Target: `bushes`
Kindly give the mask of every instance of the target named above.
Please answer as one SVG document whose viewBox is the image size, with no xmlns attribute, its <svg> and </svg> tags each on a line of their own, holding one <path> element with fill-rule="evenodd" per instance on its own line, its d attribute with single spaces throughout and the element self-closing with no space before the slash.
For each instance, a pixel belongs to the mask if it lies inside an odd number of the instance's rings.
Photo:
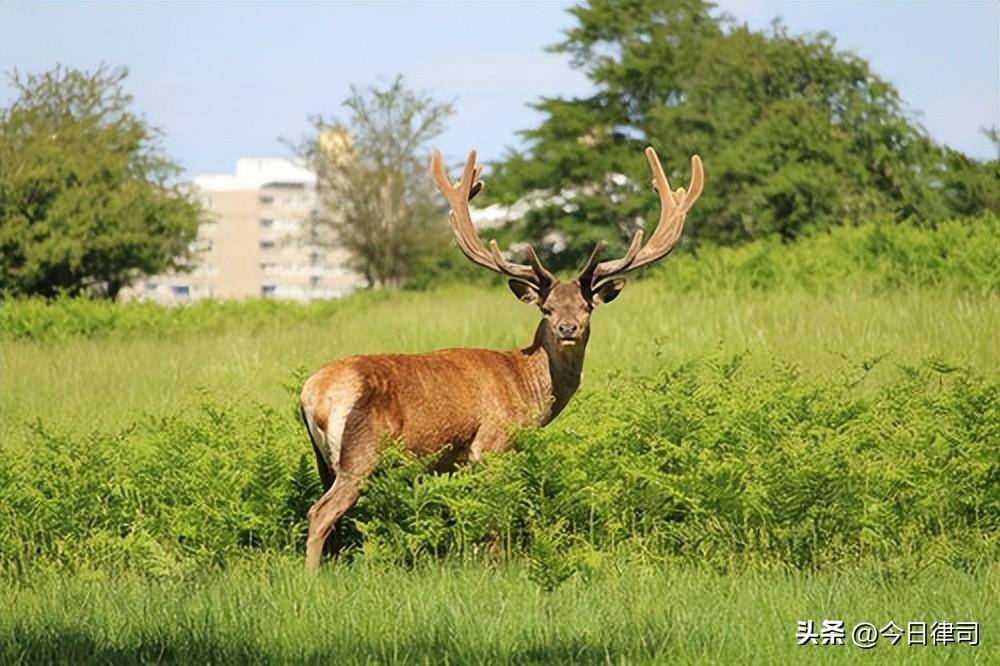
<svg viewBox="0 0 1000 666">
<path fill-rule="evenodd" d="M 516 452 L 487 457 L 483 464 L 444 476 L 424 474 L 422 464 L 391 453 L 336 534 L 346 552 L 373 561 L 411 564 L 427 558 L 526 555 L 534 578 L 549 587 L 575 572 L 598 572 L 608 561 L 677 559 L 722 567 L 745 561 L 810 569 L 870 558 L 913 571 L 935 562 L 971 569 L 997 557 L 1000 522 L 1000 384 L 936 362 L 899 370 L 896 379 L 866 398 L 855 397 L 863 369 L 819 381 L 802 379 L 794 368 L 778 365 L 759 375 L 740 370 L 742 358 L 705 358 L 641 379 L 618 379 L 606 392 L 583 394 L 565 416 L 546 430 L 521 433 Z M 225 566 L 251 553 L 299 551 L 303 542 L 305 510 L 320 491 L 306 437 L 292 412 L 278 414 L 244 402 L 224 405 L 206 400 L 200 407 L 166 419 L 142 419 L 121 433 L 54 433 L 37 424 L 37 445 L 29 450 L 0 450 L 0 571 L 34 568 L 133 569 L 155 575 L 179 574 L 207 566 Z"/>
<path fill-rule="evenodd" d="M 156 419 L 144 416 L 128 429 L 113 433 L 54 433 L 35 423 L 35 445 L 29 449 L 0 449 L 0 526 L 0 567 L 20 570 L 59 567 L 110 569 L 136 568 L 157 576 L 182 573 L 204 565 L 222 564 L 240 552 L 293 549 L 300 539 L 297 530 L 311 500 L 319 494 L 319 484 L 294 420 L 248 404 L 241 407 L 207 402 L 181 416 Z"/>
<path fill-rule="evenodd" d="M 620 380 L 606 393 L 585 395 L 569 417 L 545 430 L 522 434 L 517 454 L 492 457 L 484 466 L 443 479 L 413 479 L 410 492 L 401 492 L 396 470 L 374 480 L 362 509 L 366 551 L 402 558 L 468 551 L 468 544 L 487 544 L 494 533 L 505 535 L 509 549 L 549 559 L 553 541 L 569 562 L 586 570 L 608 553 L 620 557 L 677 558 L 720 566 L 748 560 L 807 569 L 869 558 L 915 569 L 934 561 L 967 568 L 996 558 L 1000 523 L 1000 419 L 997 384 L 977 379 L 965 371 L 931 363 L 901 371 L 898 380 L 865 400 L 852 397 L 852 375 L 817 383 L 802 381 L 793 368 L 777 367 L 762 377 L 739 372 L 739 358 L 722 363 L 709 359 L 679 367 L 643 381 Z"/>
<path fill-rule="evenodd" d="M 358 294 L 347 299 L 314 302 L 307 304 L 259 299 L 243 301 L 202 300 L 168 309 L 155 303 L 134 301 L 125 303 L 64 297 L 48 301 L 37 299 L 10 300 L 0 304 L 0 338 L 58 341 L 79 337 L 120 336 L 162 336 L 217 332 L 227 330 L 256 330 L 281 324 L 325 320 L 338 315 L 356 313 L 390 297 L 387 292 L 373 291 Z"/>
<path fill-rule="evenodd" d="M 696 256 L 679 254 L 654 271 L 652 279 L 668 292 L 682 291 L 706 294 L 778 290 L 805 290 L 809 293 L 828 294 L 846 286 L 867 293 L 904 288 L 935 287 L 960 293 L 989 294 L 1000 293 L 1000 218 L 988 214 L 979 218 L 946 222 L 932 230 L 909 225 L 870 223 L 856 227 L 842 227 L 788 245 L 769 239 L 738 248 L 703 247 Z M 110 336 L 159 336 L 261 328 L 361 314 L 376 302 L 411 300 L 415 295 L 375 291 L 361 293 L 342 300 L 302 304 L 259 300 L 243 302 L 202 301 L 175 308 L 165 308 L 149 303 L 118 304 L 62 298 L 49 303 L 33 299 L 6 301 L 0 308 L 0 339 L 62 340 L 75 337 Z"/>
<path fill-rule="evenodd" d="M 784 244 L 775 239 L 762 240 L 739 248 L 708 246 L 700 250 L 697 258 L 683 257 L 668 262 L 657 271 L 667 288 L 705 293 L 803 289 L 813 294 L 830 294 L 846 286 L 870 294 L 900 289 L 928 287 L 983 295 L 1000 292 L 1000 219 L 990 214 L 979 218 L 946 222 L 933 229 L 902 224 L 870 223 L 855 227 L 839 227 L 828 233 L 819 233 L 793 244 Z"/>
</svg>

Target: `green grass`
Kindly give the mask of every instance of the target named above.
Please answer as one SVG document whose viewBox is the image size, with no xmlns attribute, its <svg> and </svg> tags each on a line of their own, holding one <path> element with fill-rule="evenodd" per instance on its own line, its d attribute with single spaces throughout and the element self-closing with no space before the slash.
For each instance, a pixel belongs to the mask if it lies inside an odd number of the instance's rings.
<svg viewBox="0 0 1000 666">
<path fill-rule="evenodd" d="M 539 315 L 499 286 L 446 286 L 429 292 L 362 295 L 331 304 L 209 303 L 175 310 L 81 302 L 0 304 L 0 662 L 673 663 L 821 663 L 872 658 L 856 647 L 798 647 L 794 642 L 795 620 L 980 621 L 983 646 L 878 648 L 879 661 L 996 663 L 1000 574 L 1000 281 L 995 217 L 928 231 L 905 227 L 848 228 L 791 247 L 770 243 L 676 258 L 595 313 L 583 387 L 564 414 L 545 431 L 521 433 L 516 450 L 450 476 L 424 475 L 420 464 L 396 459 L 377 476 L 337 532 L 347 551 L 315 579 L 300 572 L 305 509 L 320 493 L 309 446 L 293 407 L 303 374 L 336 357 L 365 352 L 416 352 L 451 346 L 511 348 L 527 344 Z"/>
<path fill-rule="evenodd" d="M 690 568 L 625 566 L 591 579 L 572 581 L 552 592 L 543 592 L 517 567 L 430 565 L 409 571 L 344 565 L 330 566 L 316 578 L 303 574 L 297 561 L 263 560 L 209 579 L 152 582 L 136 577 L 113 578 L 37 576 L 6 591 L 0 614 L 0 661 L 11 663 L 424 663 L 428 664 L 637 663 L 717 664 L 844 663 L 995 663 L 998 656 L 1000 571 L 995 567 L 974 577 L 947 569 L 902 579 L 871 568 L 813 574 L 748 569 L 724 574 Z M 857 622 L 886 623 L 979 621 L 981 645 L 906 646 L 885 644 L 868 651 L 852 645 L 849 635 L 844 646 L 797 646 L 797 620 L 842 619 L 849 630 Z"/>
<path fill-rule="evenodd" d="M 150 337 L 71 339 L 60 343 L 0 342 L 0 413 L 4 414 L 1 433 L 9 442 L 21 441 L 16 424 L 42 419 L 51 424 L 123 427 L 143 413 L 169 415 L 204 391 L 218 395 L 240 395 L 277 408 L 288 405 L 287 384 L 297 369 L 311 371 L 330 359 L 357 353 L 427 351 L 452 345 L 508 349 L 529 344 L 538 316 L 537 311 L 515 301 L 505 288 L 450 287 L 424 294 L 406 294 L 372 305 L 361 315 L 304 323 L 279 323 L 256 330 Z M 1000 337 L 1000 299 L 995 295 L 978 296 L 933 290 L 912 290 L 873 295 L 848 290 L 823 298 L 800 292 L 703 295 L 669 291 L 669 286 L 652 280 L 629 286 L 617 301 L 595 312 L 583 387 L 601 387 L 613 373 L 642 374 L 718 351 L 733 353 L 747 350 L 800 365 L 806 373 L 820 375 L 854 360 L 889 354 L 878 375 L 898 363 L 913 363 L 932 355 L 994 374 L 1000 363 L 996 340 Z"/>
</svg>

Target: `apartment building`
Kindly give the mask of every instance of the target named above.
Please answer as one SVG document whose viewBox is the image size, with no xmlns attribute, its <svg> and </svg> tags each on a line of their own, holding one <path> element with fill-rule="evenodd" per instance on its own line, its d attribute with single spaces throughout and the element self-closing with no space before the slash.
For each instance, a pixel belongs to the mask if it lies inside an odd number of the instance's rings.
<svg viewBox="0 0 1000 666">
<path fill-rule="evenodd" d="M 123 296 L 153 300 L 168 304 L 203 298 L 241 299 L 258 297 L 303 300 L 340 297 L 363 285 L 361 277 L 347 268 L 348 253 L 330 247 L 309 222 L 319 209 L 315 174 L 296 161 L 284 158 L 266 157 L 238 159 L 235 174 L 198 176 L 191 183 L 191 195 L 200 201 L 207 214 L 193 245 L 193 260 L 190 272 L 151 276 L 133 287 Z"/>
</svg>

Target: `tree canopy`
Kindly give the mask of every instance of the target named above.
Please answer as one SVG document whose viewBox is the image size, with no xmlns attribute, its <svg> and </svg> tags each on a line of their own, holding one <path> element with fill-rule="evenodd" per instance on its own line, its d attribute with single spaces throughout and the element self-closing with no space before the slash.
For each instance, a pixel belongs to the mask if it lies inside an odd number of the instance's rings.
<svg viewBox="0 0 1000 666">
<path fill-rule="evenodd" d="M 17 96 L 11 105 L 0 110 L 0 294 L 29 294 L 44 295 L 94 293 L 112 297 L 139 276 L 184 266 L 189 244 L 196 234 L 199 217 L 199 207 L 166 182 L 180 170 L 159 149 L 160 132 L 131 110 L 132 98 L 122 88 L 128 70 L 103 66 L 92 72 L 59 67 L 41 74 L 10 73 L 9 80 Z"/>
<path fill-rule="evenodd" d="M 729 244 L 774 235 L 790 240 L 809 230 L 850 222 L 875 214 L 932 221 L 949 215 L 972 213 L 996 206 L 996 169 L 934 144 L 908 114 L 896 88 L 873 72 L 866 60 L 837 48 L 830 34 L 793 36 L 777 21 L 768 32 L 756 32 L 713 13 L 713 4 L 699 0 L 593 0 L 570 10 L 577 22 L 551 50 L 569 55 L 573 66 L 584 71 L 594 84 L 594 94 L 581 98 L 546 97 L 533 106 L 544 115 L 539 127 L 524 131 L 526 151 L 509 153 L 496 167 L 486 195 L 508 203 L 534 189 L 564 194 L 529 213 L 515 232 L 536 242 L 558 230 L 569 241 L 566 250 L 545 258 L 562 268 L 581 263 L 596 239 L 612 240 L 611 251 L 623 251 L 625 241 L 642 219 L 654 219 L 656 200 L 641 150 L 647 145 L 655 146 L 674 185 L 687 184 L 690 155 L 698 153 L 704 161 L 706 189 L 685 232 L 685 244 L 706 240 Z"/>
</svg>

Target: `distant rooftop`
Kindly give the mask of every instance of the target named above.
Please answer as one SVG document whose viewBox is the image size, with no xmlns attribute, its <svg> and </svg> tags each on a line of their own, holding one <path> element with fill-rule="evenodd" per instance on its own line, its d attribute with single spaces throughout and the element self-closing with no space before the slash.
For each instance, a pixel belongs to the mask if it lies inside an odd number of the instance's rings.
<svg viewBox="0 0 1000 666">
<path fill-rule="evenodd" d="M 197 176 L 192 181 L 194 186 L 203 191 L 228 191 L 255 190 L 272 183 L 289 183 L 313 186 L 316 184 L 316 174 L 307 168 L 301 160 L 278 157 L 250 157 L 237 159 L 235 174 L 217 174 Z"/>
</svg>

